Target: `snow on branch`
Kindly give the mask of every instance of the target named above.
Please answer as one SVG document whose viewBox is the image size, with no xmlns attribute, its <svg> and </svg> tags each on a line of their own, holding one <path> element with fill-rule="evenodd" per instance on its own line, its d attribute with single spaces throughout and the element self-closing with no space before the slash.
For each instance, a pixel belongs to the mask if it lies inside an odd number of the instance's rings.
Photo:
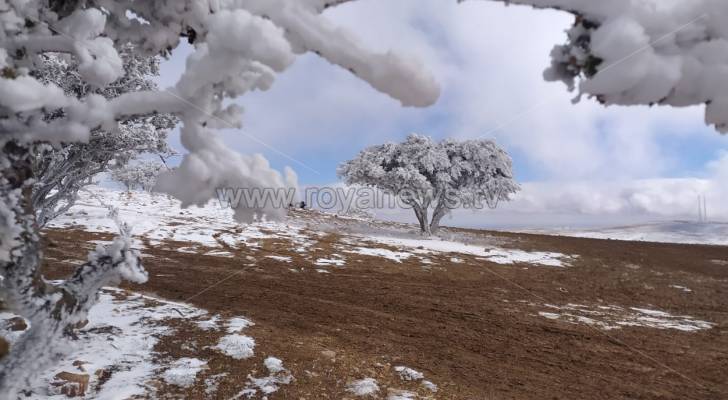
<svg viewBox="0 0 728 400">
<path fill-rule="evenodd" d="M 553 64 L 543 73 L 547 80 L 564 82 L 572 89 L 578 89 L 579 97 L 586 95 L 595 98 L 604 105 L 661 105 L 681 107 L 705 104 L 705 122 L 725 134 L 728 130 L 728 2 L 720 0 L 670 1 L 648 0 L 491 0 L 510 4 L 529 5 L 536 8 L 564 10 L 575 15 L 574 25 L 567 31 L 568 40 L 565 44 L 555 46 L 551 54 Z"/>
</svg>

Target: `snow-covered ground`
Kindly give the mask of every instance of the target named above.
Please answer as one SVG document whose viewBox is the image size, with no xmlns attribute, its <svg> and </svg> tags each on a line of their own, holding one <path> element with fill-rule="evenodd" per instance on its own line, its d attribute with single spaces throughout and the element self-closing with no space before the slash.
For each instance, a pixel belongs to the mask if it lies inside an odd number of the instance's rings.
<svg viewBox="0 0 728 400">
<path fill-rule="evenodd" d="M 507 264 L 522 263 L 546 266 L 563 267 L 575 256 L 568 256 L 560 253 L 550 252 L 530 252 L 514 249 L 506 249 L 495 246 L 484 246 L 444 240 L 437 238 L 423 239 L 419 238 L 415 239 L 388 237 L 370 236 L 365 239 L 377 243 L 383 243 L 391 246 L 407 248 L 412 252 L 421 254 L 442 253 L 455 253 L 475 256 L 499 264 Z M 401 252 L 398 257 L 402 257 Z M 385 257 L 391 258 L 386 254 Z"/>
<path fill-rule="evenodd" d="M 306 253 L 319 236 L 331 232 L 346 236 L 339 247 L 341 252 L 378 257 L 400 262 L 416 255 L 427 265 L 426 255 L 451 255 L 454 263 L 460 261 L 458 255 L 475 256 L 482 260 L 505 265 L 517 263 L 556 267 L 567 266 L 575 256 L 551 252 L 531 252 L 500 247 L 497 243 L 485 243 L 476 240 L 429 238 L 424 238 L 395 225 L 369 221 L 351 217 L 313 214 L 307 219 L 289 218 L 280 222 L 271 221 L 240 225 L 234 222 L 231 210 L 212 200 L 206 207 L 180 208 L 179 202 L 166 196 L 137 192 L 130 194 L 100 187 L 91 187 L 88 191 L 82 192 L 76 205 L 66 214 L 53 221 L 50 227 L 76 227 L 93 232 L 115 233 L 117 229 L 115 223 L 108 215 L 110 206 L 117 209 L 120 220 L 132 226 L 134 235 L 154 246 L 164 240 L 190 243 L 182 247 L 178 247 L 176 251 L 230 257 L 226 247 L 244 246 L 255 249 L 263 239 L 289 240 L 295 252 Z M 346 266 L 346 256 L 342 254 L 333 254 L 327 257 L 313 260 L 317 266 Z M 377 224 L 375 228 L 363 233 L 353 229 L 345 230 L 341 222 L 366 226 Z M 268 255 L 264 256 L 283 262 L 291 262 L 290 255 Z M 396 252 L 380 245 L 398 248 Z M 331 225 L 332 220 L 338 225 Z M 381 236 L 383 232 L 389 236 Z"/>
<path fill-rule="evenodd" d="M 438 386 L 430 381 L 425 379 L 425 375 L 421 372 L 406 366 L 395 366 L 394 371 L 402 382 L 418 382 L 425 392 L 430 394 L 434 394 L 438 392 Z M 372 378 L 369 377 L 349 382 L 347 386 L 347 391 L 356 397 L 377 397 L 380 387 L 378 382 Z M 401 400 L 432 399 L 432 396 L 421 397 L 417 394 L 411 391 L 394 388 L 388 388 L 386 400 Z"/>
<path fill-rule="evenodd" d="M 253 323 L 242 317 L 225 319 L 189 305 L 164 300 L 109 287 L 103 289 L 98 302 L 89 312 L 87 325 L 78 332 L 79 339 L 64 344 L 72 349 L 59 363 L 43 372 L 29 399 L 66 399 L 68 394 L 80 389 L 79 382 L 84 382 L 85 399 L 106 400 L 134 398 L 138 396 L 146 398 L 155 392 L 155 381 L 161 380 L 168 384 L 185 388 L 195 384 L 198 379 L 198 374 L 207 368 L 207 360 L 187 357 L 169 361 L 159 360 L 154 348 L 162 336 L 175 334 L 174 322 L 182 320 L 195 321 L 202 330 L 223 330 L 229 334 L 222 337 L 216 349 L 233 358 L 247 358 L 254 354 L 255 340 L 239 333 Z M 292 378 L 282 366 L 282 361 L 271 357 L 265 362 L 272 376 L 258 379 L 252 378 L 244 390 L 251 395 L 259 391 L 269 394 L 277 390 L 279 386 L 290 383 Z M 20 318 L 8 313 L 1 313 L 0 318 L 0 336 L 15 342 L 27 329 L 12 332 L 7 321 Z M 213 381 L 206 383 L 208 394 L 214 394 L 215 386 Z"/>
<path fill-rule="evenodd" d="M 633 307 L 625 308 L 614 305 L 605 305 L 591 306 L 576 304 L 569 304 L 561 306 L 549 304 L 543 304 L 547 311 L 539 311 L 538 315 L 547 319 L 564 321 L 576 324 L 583 324 L 606 330 L 619 329 L 623 327 L 642 327 L 658 329 L 671 329 L 688 332 L 710 329 L 714 324 L 687 316 L 672 315 L 663 311 L 645 308 Z"/>
<path fill-rule="evenodd" d="M 671 222 L 664 222 L 598 229 L 571 229 L 523 230 L 522 232 L 587 238 L 670 243 L 697 244 L 728 246 L 728 223 L 703 223 L 684 221 L 673 221 Z"/>
</svg>

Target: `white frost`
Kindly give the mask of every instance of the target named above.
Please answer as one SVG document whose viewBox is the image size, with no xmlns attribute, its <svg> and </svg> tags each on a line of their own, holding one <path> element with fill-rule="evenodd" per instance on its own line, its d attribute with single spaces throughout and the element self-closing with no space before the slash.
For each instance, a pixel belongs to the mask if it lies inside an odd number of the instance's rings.
<svg viewBox="0 0 728 400">
<path fill-rule="evenodd" d="M 182 358 L 172 363 L 170 367 L 162 376 L 165 381 L 169 384 L 179 386 L 185 388 L 190 387 L 195 382 L 197 374 L 206 366 L 207 362 L 194 358 Z"/>
<path fill-rule="evenodd" d="M 425 254 L 439 253 L 444 254 L 455 253 L 480 257 L 498 264 L 526 263 L 536 265 L 561 267 L 575 257 L 553 252 L 531 252 L 515 249 L 507 249 L 472 245 L 459 242 L 435 239 L 416 239 L 372 236 L 368 236 L 363 239 L 398 247 L 409 249 L 412 253 Z"/>
<path fill-rule="evenodd" d="M 408 381 L 418 381 L 424 379 L 424 374 L 413 369 L 408 367 L 402 366 L 396 366 L 395 371 L 399 373 L 401 379 Z"/>
<path fill-rule="evenodd" d="M 352 250 L 347 251 L 347 252 L 364 255 L 376 257 L 382 257 L 400 263 L 404 260 L 408 259 L 413 254 L 404 252 L 397 252 L 386 249 L 379 248 L 357 247 Z"/>
<path fill-rule="evenodd" d="M 351 393 L 355 396 L 373 396 L 379 391 L 379 387 L 376 380 L 372 378 L 363 378 L 365 379 L 357 380 L 352 382 L 347 385 L 347 391 Z"/>
<path fill-rule="evenodd" d="M 711 328 L 715 325 L 710 322 L 699 320 L 689 316 L 676 316 L 663 311 L 634 307 L 628 309 L 615 305 L 591 307 L 586 305 L 570 304 L 560 306 L 545 304 L 546 307 L 554 311 L 540 311 L 537 315 L 552 320 L 558 320 L 589 325 L 605 330 L 618 329 L 622 327 L 638 327 L 658 329 L 672 329 L 687 332 L 692 332 Z"/>
<path fill-rule="evenodd" d="M 163 371 L 165 367 L 155 363 L 153 349 L 161 336 L 172 333 L 171 327 L 165 325 L 165 321 L 180 319 L 197 318 L 204 316 L 204 311 L 187 305 L 144 296 L 113 288 L 104 288 L 100 295 L 98 303 L 90 309 L 88 316 L 89 324 L 79 332 L 79 340 L 66 345 L 72 345 L 72 351 L 53 367 L 41 373 L 42 378 L 32 390 L 38 398 L 63 400 L 65 396 L 53 394 L 47 391 L 53 376 L 62 371 L 78 371 L 72 364 L 76 361 L 84 361 L 83 367 L 90 378 L 88 399 L 101 400 L 112 400 L 148 395 L 149 389 L 144 383 Z M 96 373 L 101 370 L 112 371 L 110 378 L 100 387 Z M 192 361 L 188 364 L 194 368 L 201 367 L 198 362 Z"/>
<path fill-rule="evenodd" d="M 254 353 L 255 342 L 253 338 L 244 335 L 232 334 L 233 335 L 228 335 L 221 338 L 215 348 L 225 354 L 235 359 L 246 359 L 252 357 Z"/>
<path fill-rule="evenodd" d="M 230 318 L 227 323 L 227 333 L 238 333 L 244 329 L 253 325 L 255 325 L 251 321 L 245 318 L 237 317 Z"/>
</svg>

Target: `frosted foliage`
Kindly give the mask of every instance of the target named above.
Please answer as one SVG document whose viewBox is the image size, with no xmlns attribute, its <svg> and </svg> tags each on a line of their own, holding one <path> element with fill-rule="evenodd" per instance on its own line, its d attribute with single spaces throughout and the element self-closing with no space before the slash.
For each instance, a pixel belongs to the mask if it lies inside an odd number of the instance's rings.
<svg viewBox="0 0 728 400">
<path fill-rule="evenodd" d="M 715 125 L 720 132 L 728 132 L 728 17 L 728 2 L 721 0 L 618 0 L 603 1 L 582 0 L 509 0 L 508 3 L 529 5 L 539 8 L 567 10 L 577 16 L 575 24 L 568 32 L 568 42 L 564 45 L 556 46 L 552 53 L 552 66 L 544 72 L 548 80 L 562 80 L 573 88 L 578 84 L 579 93 L 595 97 L 605 105 L 650 105 L 655 104 L 675 106 L 706 105 L 706 124 Z"/>
<path fill-rule="evenodd" d="M 520 188 L 513 180 L 512 161 L 506 152 L 490 140 L 469 140 L 460 142 L 452 140 L 435 142 L 429 137 L 413 134 L 402 143 L 391 143 L 369 147 L 358 154 L 354 159 L 342 164 L 337 172 L 347 185 L 360 185 L 374 187 L 401 198 L 406 205 L 413 207 L 423 233 L 434 233 L 438 228 L 440 219 L 454 207 L 463 206 L 475 206 L 474 202 L 485 201 L 490 205 L 507 199 Z M 434 207 L 432 219 L 428 221 L 428 209 Z"/>
<path fill-rule="evenodd" d="M 166 168 L 163 163 L 157 162 L 145 161 L 141 161 L 133 164 L 128 164 L 111 171 L 111 178 L 125 186 L 127 190 L 140 189 L 147 191 L 151 191 L 157 182 L 158 177 L 162 170 Z"/>
<path fill-rule="evenodd" d="M 38 225 L 43 227 L 51 220 L 67 211 L 74 203 L 79 190 L 92 182 L 94 176 L 111 168 L 122 169 L 130 160 L 143 154 L 152 154 L 164 157 L 173 154 L 167 144 L 167 133 L 175 124 L 175 119 L 168 115 L 153 115 L 122 119 L 112 131 L 93 129 L 87 142 L 69 142 L 51 145 L 42 142 L 31 145 L 35 181 L 33 185 L 32 202 Z M 126 46 L 120 49 L 125 75 L 102 89 L 90 87 L 81 76 L 78 63 L 72 58 L 64 54 L 46 54 L 41 57 L 43 63 L 32 73 L 44 84 L 54 84 L 60 87 L 66 95 L 80 97 L 93 93 L 112 99 L 129 92 L 158 89 L 151 77 L 158 74 L 159 61 L 157 57 L 138 55 L 132 46 Z M 57 110 L 46 113 L 46 119 L 63 118 L 63 113 Z"/>
</svg>

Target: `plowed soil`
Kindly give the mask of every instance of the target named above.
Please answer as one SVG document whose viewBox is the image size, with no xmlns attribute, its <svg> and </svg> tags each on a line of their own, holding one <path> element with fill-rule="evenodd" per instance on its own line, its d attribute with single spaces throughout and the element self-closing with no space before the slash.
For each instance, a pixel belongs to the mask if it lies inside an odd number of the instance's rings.
<svg viewBox="0 0 728 400">
<path fill-rule="evenodd" d="M 291 243 L 266 238 L 260 248 L 229 248 L 234 257 L 205 256 L 177 251 L 186 243 L 146 244 L 144 263 L 151 276 L 148 284 L 123 287 L 194 305 L 218 314 L 247 316 L 257 324 L 246 333 L 256 338 L 256 359 L 237 361 L 223 357 L 211 360 L 208 375 L 229 371 L 213 398 L 227 399 L 238 393 L 245 378 L 269 354 L 283 359 L 296 381 L 280 389 L 271 399 L 333 399 L 352 398 L 345 385 L 353 380 L 371 376 L 381 384 L 377 398 L 386 398 L 388 388 L 407 389 L 435 399 L 590 399 L 728 399 L 728 247 L 640 243 L 488 232 L 471 232 L 502 239 L 507 247 L 579 255 L 567 268 L 495 264 L 473 257 L 457 255 L 463 263 L 452 263 L 448 255 L 432 256 L 433 265 L 425 265 L 412 258 L 400 263 L 380 257 L 347 254 L 346 266 L 325 271 L 289 248 Z M 591 325 L 549 319 L 539 315 L 545 304 L 564 305 L 568 303 L 652 308 L 714 323 L 713 328 L 694 332 L 629 326 L 607 330 Z M 68 259 L 84 259 L 91 240 L 109 240 L 109 235 L 66 230 L 46 232 L 49 277 L 62 277 L 74 269 Z M 190 356 L 185 342 L 205 343 L 207 333 L 182 324 L 175 334 L 162 340 L 157 349 L 163 357 Z M 392 368 L 402 364 L 424 373 L 426 378 L 440 386 L 434 395 L 415 382 L 403 382 Z M 319 237 L 313 258 L 330 256 L 342 238 L 334 234 Z M 163 387 L 159 391 L 168 398 L 207 398 L 199 384 L 187 390 Z M 268 255 L 291 256 L 291 263 L 264 257 Z M 673 286 L 689 287 L 689 292 Z"/>
</svg>

